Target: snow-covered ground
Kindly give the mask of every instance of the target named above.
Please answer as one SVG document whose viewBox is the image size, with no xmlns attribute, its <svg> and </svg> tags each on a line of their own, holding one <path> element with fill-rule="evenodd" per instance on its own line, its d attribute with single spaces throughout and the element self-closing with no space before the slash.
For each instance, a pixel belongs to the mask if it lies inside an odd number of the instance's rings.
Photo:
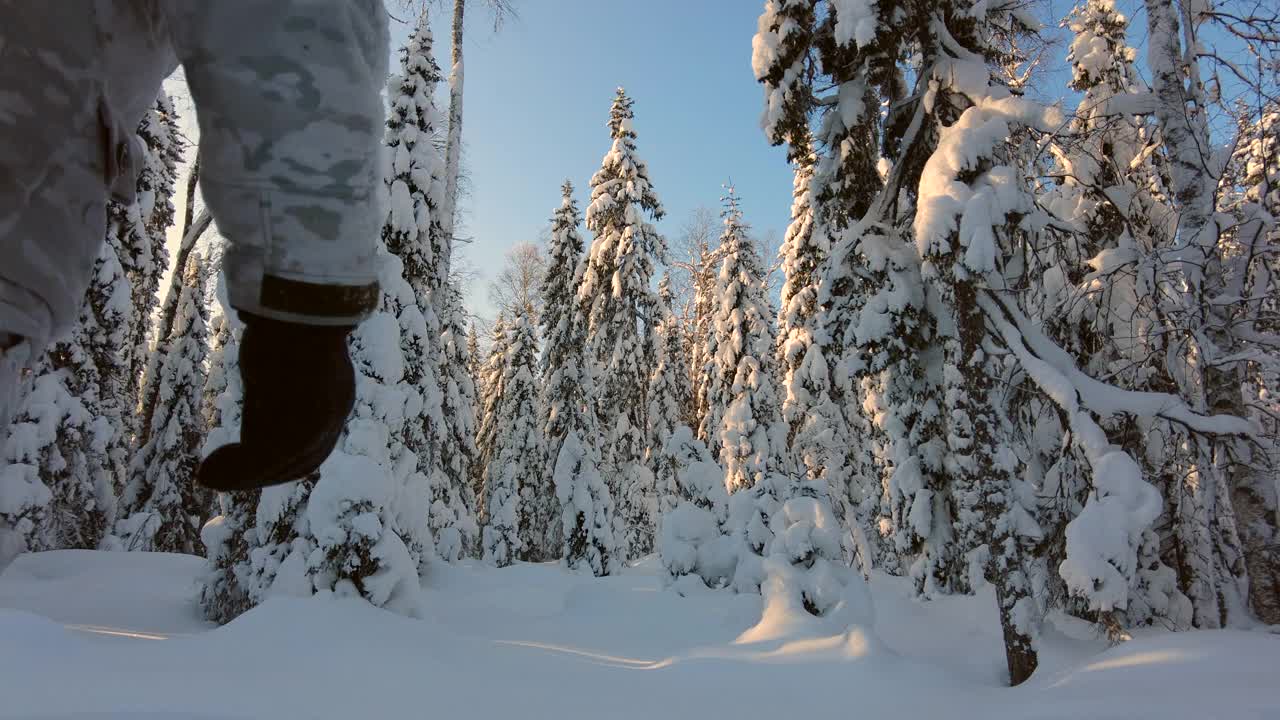
<svg viewBox="0 0 1280 720">
<path fill-rule="evenodd" d="M 179 555 L 63 551 L 21 556 L 0 577 L 0 717 L 219 720 L 230 718 L 743 718 L 1191 718 L 1280 719 L 1280 635 L 1233 631 L 1154 634 L 1111 649 L 1086 633 L 1047 626 L 1040 671 L 1016 690 L 1002 687 L 1003 658 L 992 598 L 951 598 L 924 604 L 909 599 L 903 583 L 878 575 L 872 586 L 877 608 L 874 630 L 845 632 L 800 618 L 783 618 L 784 632 L 761 626 L 761 598 L 710 591 L 686 598 L 662 589 L 652 562 L 605 580 L 572 575 L 555 566 L 437 567 L 427 585 L 427 618 L 407 619 L 352 600 L 278 598 L 219 629 L 201 621 L 194 600 L 201 559 Z"/>
</svg>

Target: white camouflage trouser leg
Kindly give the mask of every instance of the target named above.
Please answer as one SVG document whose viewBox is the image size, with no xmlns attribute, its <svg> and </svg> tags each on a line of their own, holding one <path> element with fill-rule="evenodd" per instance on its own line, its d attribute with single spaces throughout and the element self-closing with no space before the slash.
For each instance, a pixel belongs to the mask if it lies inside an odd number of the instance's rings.
<svg viewBox="0 0 1280 720">
<path fill-rule="evenodd" d="M 22 380 L 22 374 L 28 364 L 31 354 L 31 345 L 29 341 L 16 342 L 17 338 L 0 333 L 0 451 L 7 437 L 8 426 L 18 409 L 16 405 Z M 0 466 L 5 462 L 3 455 L 0 455 Z"/>
</svg>

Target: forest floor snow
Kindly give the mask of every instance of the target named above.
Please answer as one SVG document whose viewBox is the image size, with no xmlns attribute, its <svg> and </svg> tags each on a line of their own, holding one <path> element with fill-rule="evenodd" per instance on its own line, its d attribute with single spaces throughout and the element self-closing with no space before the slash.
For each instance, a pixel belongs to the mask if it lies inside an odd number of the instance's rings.
<svg viewBox="0 0 1280 720">
<path fill-rule="evenodd" d="M 846 632 L 790 621 L 785 633 L 760 632 L 761 598 L 709 591 L 685 597 L 663 590 L 652 559 L 613 578 L 597 579 L 569 574 L 555 565 L 521 565 L 499 570 L 475 564 L 436 567 L 426 584 L 427 618 L 407 619 L 352 600 L 277 598 L 219 629 L 201 620 L 195 600 L 201 558 L 166 554 L 60 551 L 21 556 L 0 577 L 0 718 L 222 720 L 260 718 L 556 718 L 735 718 L 850 717 L 873 718 L 1148 718 L 1280 719 L 1280 636 L 1261 630 L 1150 634 L 1113 648 L 1080 627 L 1047 623 L 1037 675 L 1019 689 L 1003 687 L 1003 655 L 994 603 L 989 595 L 918 603 L 901 580 L 877 575 L 872 584 L 876 608 L 875 628 Z"/>
</svg>

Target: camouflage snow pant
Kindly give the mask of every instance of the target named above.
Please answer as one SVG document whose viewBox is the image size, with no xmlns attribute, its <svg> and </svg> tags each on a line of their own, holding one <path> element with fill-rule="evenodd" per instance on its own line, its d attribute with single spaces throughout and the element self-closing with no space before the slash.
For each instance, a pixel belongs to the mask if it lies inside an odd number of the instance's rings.
<svg viewBox="0 0 1280 720">
<path fill-rule="evenodd" d="M 145 157 L 135 131 L 166 78 L 181 62 L 198 111 L 201 138 L 202 194 L 222 234 L 231 241 L 223 262 L 232 306 L 276 319 L 306 324 L 351 325 L 363 318 L 377 303 L 375 246 L 385 213 L 380 202 L 383 105 L 380 95 L 388 63 L 386 13 L 378 0 L 0 0 L 0 331 L 26 339 L 23 365 L 39 356 L 48 341 L 73 327 L 105 235 L 107 197 L 130 199 Z M 18 351 L 0 354 L 0 443 L 14 391 Z"/>
<path fill-rule="evenodd" d="M 16 337 L 0 337 L 0 443 L 4 440 L 8 423 L 16 409 L 15 405 L 19 391 L 21 374 L 28 361 L 30 354 L 30 344 L 27 340 L 18 342 Z"/>
</svg>

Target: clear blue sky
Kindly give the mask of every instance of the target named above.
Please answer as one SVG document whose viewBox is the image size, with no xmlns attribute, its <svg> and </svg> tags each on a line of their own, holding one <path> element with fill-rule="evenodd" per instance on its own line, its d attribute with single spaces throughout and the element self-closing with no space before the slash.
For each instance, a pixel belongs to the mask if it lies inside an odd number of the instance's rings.
<svg viewBox="0 0 1280 720">
<path fill-rule="evenodd" d="M 762 4 L 753 0 L 515 0 L 521 15 L 494 34 L 488 9 L 478 0 L 471 0 L 467 25 L 464 139 L 472 188 L 463 235 L 476 239 L 464 252 L 484 275 L 468 295 L 473 311 L 488 317 L 487 279 L 501 265 L 504 249 L 516 242 L 535 240 L 559 203 L 561 182 L 571 179 L 583 208 L 589 196 L 588 182 L 611 143 L 605 123 L 616 86 L 624 86 L 635 102 L 637 146 L 668 214 L 657 226 L 668 238 L 677 234 L 691 210 L 699 206 L 719 207 L 721 184 L 732 178 L 742 198 L 746 219 L 760 232 L 786 230 L 791 198 L 791 172 L 781 148 L 770 148 L 758 126 L 763 94 L 751 73 L 751 41 Z M 437 61 L 448 72 L 449 10 L 433 8 Z M 392 22 L 392 46 L 402 47 L 411 27 Z"/>
</svg>

